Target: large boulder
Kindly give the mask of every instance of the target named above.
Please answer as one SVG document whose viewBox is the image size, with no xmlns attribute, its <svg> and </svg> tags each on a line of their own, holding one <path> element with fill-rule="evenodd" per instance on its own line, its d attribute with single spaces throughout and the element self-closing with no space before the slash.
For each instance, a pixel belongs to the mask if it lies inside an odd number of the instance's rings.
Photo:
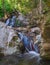
<svg viewBox="0 0 50 65">
<path fill-rule="evenodd" d="M 6 27 L 4 23 L 0 22 L 0 53 L 3 53 L 5 55 L 10 55 L 17 51 L 18 51 L 17 48 L 18 42 L 17 44 L 17 39 L 18 39 L 17 35 L 14 30 L 10 27 L 8 26 Z"/>
<path fill-rule="evenodd" d="M 40 51 L 41 57 L 42 57 L 46 59 L 50 59 L 50 22 L 46 22 L 45 27 L 44 25 L 44 30 L 42 35 L 43 39 L 43 43 L 42 41 Z"/>
</svg>

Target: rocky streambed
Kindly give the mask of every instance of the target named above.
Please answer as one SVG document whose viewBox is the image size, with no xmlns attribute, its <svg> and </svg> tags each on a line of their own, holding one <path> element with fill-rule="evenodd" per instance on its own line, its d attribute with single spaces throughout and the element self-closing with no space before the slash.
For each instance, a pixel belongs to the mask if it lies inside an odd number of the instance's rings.
<svg viewBox="0 0 50 65">
<path fill-rule="evenodd" d="M 35 56 L 31 54 L 30 53 L 25 55 L 17 54 L 17 52 L 11 55 L 2 57 L 2 59 L 0 59 L 0 65 L 50 65 L 50 61 L 49 60 L 45 60 L 39 59 L 39 56 Z M 28 60 L 28 58 L 29 58 L 29 59 Z"/>
</svg>

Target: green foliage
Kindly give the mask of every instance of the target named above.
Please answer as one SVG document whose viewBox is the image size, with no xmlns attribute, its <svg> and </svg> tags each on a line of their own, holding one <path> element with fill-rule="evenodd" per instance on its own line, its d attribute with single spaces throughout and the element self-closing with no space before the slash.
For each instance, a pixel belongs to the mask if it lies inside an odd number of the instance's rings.
<svg viewBox="0 0 50 65">
<path fill-rule="evenodd" d="M 2 8 L 0 8 L 0 18 L 4 16 L 4 14 Z"/>
<path fill-rule="evenodd" d="M 8 12 L 9 12 L 15 9 L 18 10 L 24 14 L 26 14 L 31 11 L 35 6 L 36 8 L 37 0 L 4 0 L 4 2 L 3 4 L 3 0 L 0 0 L 0 8 L 2 9 L 3 8 Z"/>
<path fill-rule="evenodd" d="M 5 1 L 4 6 L 5 6 L 5 10 L 8 12 L 11 12 L 12 10 L 11 6 L 10 5 L 7 1 Z"/>
<path fill-rule="evenodd" d="M 50 6 L 50 0 L 43 0 L 46 4 L 49 8 Z"/>
<path fill-rule="evenodd" d="M 33 10 L 33 9 L 37 7 L 37 5 L 39 2 L 39 0 L 0 0 L 0 14 L 1 18 L 3 15 L 2 9 L 3 11 L 3 9 L 7 11 L 8 12 L 10 12 L 15 9 L 18 10 L 24 14 L 26 14 Z M 41 1 L 45 1 L 43 2 L 47 5 L 50 4 L 50 0 L 43 0 Z M 48 7 L 44 7 L 44 10 L 48 10 Z M 1 13 L 2 13 L 2 14 L 1 15 Z"/>
</svg>

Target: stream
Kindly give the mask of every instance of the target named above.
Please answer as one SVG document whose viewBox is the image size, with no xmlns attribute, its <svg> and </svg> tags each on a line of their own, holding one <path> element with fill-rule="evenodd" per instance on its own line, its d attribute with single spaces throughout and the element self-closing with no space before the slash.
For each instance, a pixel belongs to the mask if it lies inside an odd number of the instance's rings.
<svg viewBox="0 0 50 65">
<path fill-rule="evenodd" d="M 17 54 L 17 52 L 13 54 L 8 56 L 2 57 L 2 59 L 0 59 L 0 65 L 50 65 L 50 61 L 40 59 L 39 54 L 34 53 L 36 52 L 31 52 L 23 54 Z"/>
</svg>

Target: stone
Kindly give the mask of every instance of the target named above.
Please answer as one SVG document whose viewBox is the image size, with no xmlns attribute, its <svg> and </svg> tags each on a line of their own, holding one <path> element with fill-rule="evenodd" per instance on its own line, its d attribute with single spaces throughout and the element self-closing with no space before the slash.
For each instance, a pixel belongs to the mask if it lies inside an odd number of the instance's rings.
<svg viewBox="0 0 50 65">
<path fill-rule="evenodd" d="M 0 53 L 3 53 L 5 55 L 10 55 L 17 51 L 17 45 L 18 43 L 16 42 L 17 38 L 18 40 L 17 35 L 14 30 L 10 27 L 9 26 L 5 27 L 5 24 L 1 22 L 0 23 Z M 10 46 L 11 45 L 13 46 Z"/>
<path fill-rule="evenodd" d="M 43 40 L 43 41 L 40 46 L 41 46 L 40 49 L 40 54 L 42 58 L 47 59 L 49 60 L 50 58 L 50 22 L 46 22 L 44 26 L 44 30 L 42 34 Z"/>
</svg>

